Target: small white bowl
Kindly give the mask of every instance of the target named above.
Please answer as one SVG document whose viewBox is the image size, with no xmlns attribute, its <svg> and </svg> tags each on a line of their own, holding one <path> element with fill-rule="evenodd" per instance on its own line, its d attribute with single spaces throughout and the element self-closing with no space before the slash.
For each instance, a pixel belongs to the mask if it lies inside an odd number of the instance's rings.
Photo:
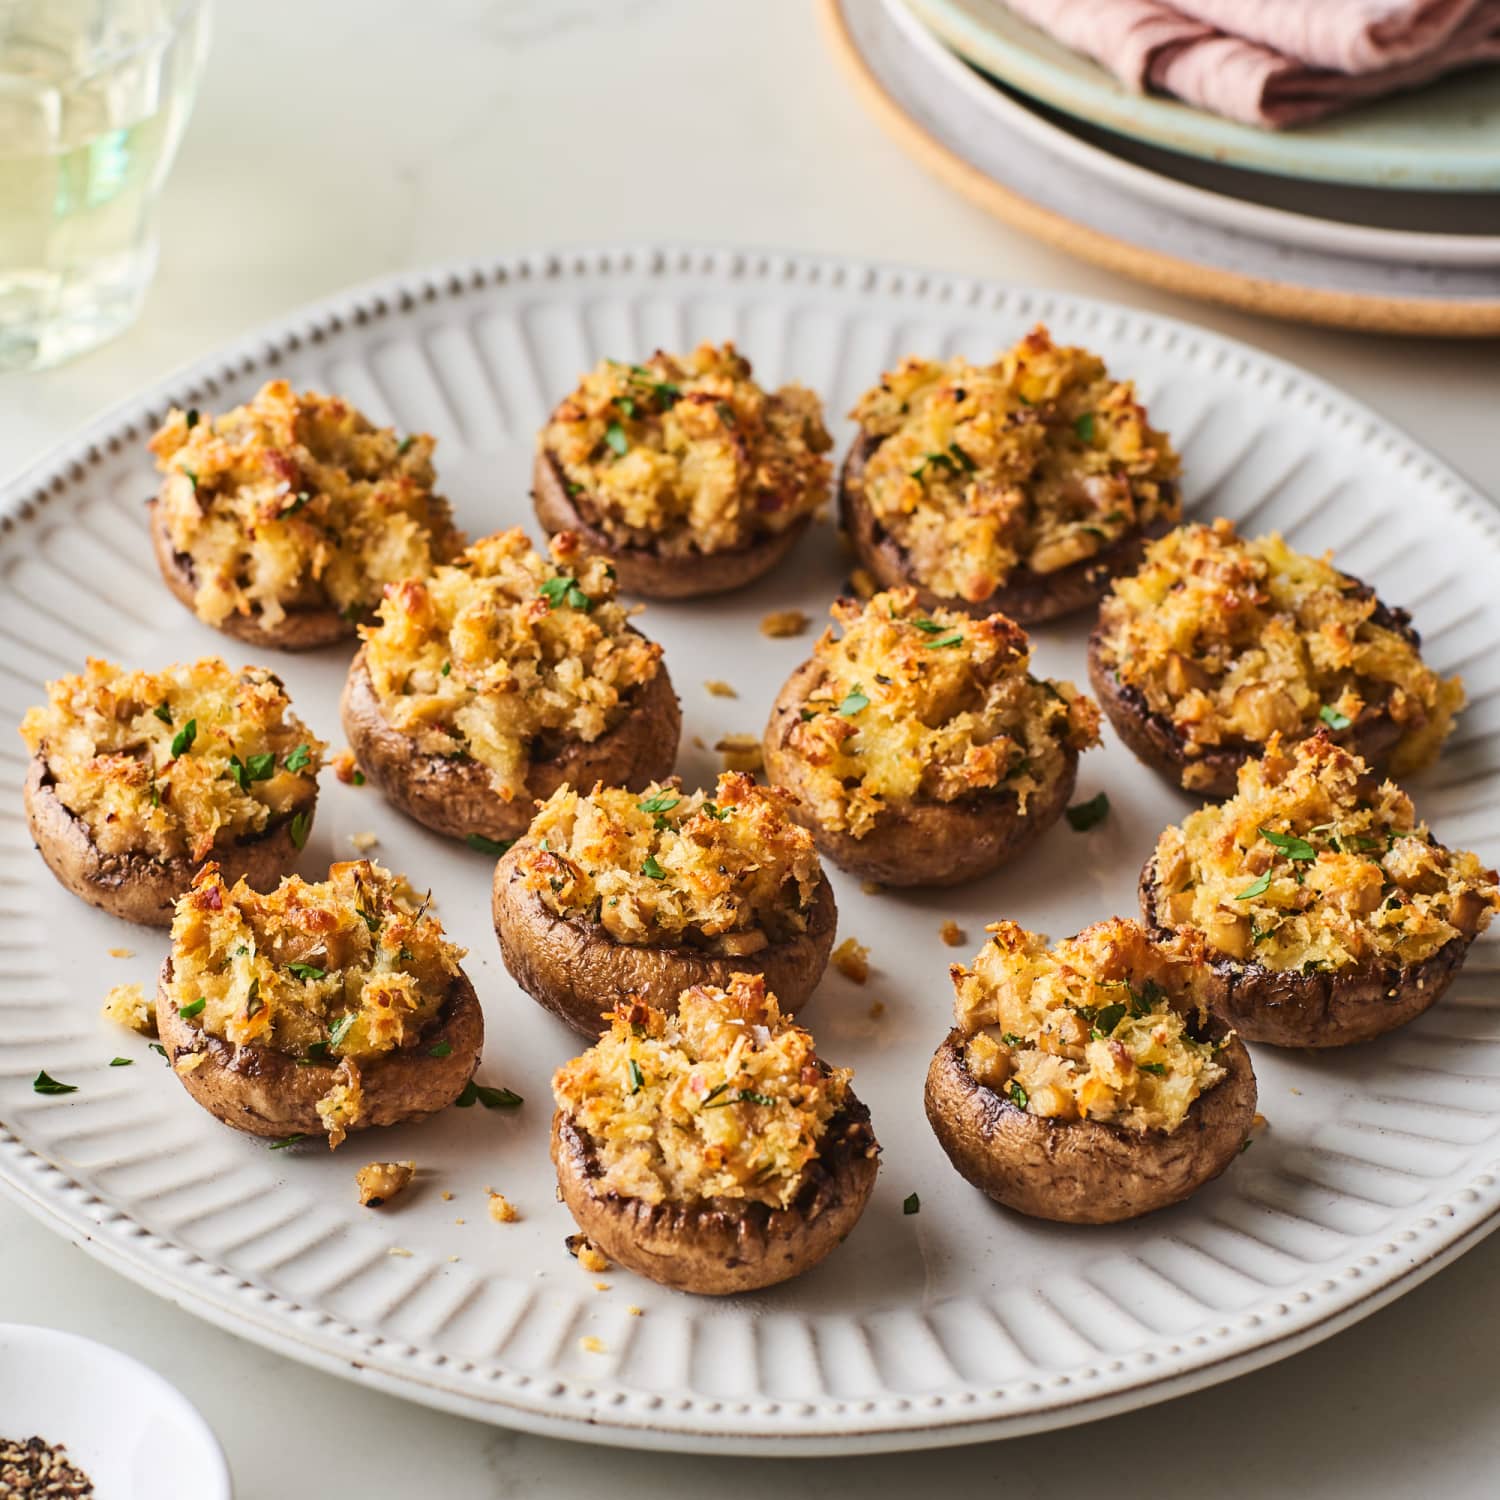
<svg viewBox="0 0 1500 1500">
<path fill-rule="evenodd" d="M 139 1362 L 104 1345 L 76 1335 L 30 1325 L 0 1324 L 0 1437 L 22 1442 L 35 1434 L 50 1444 L 64 1444 L 71 1459 L 94 1481 L 98 1495 L 109 1500 L 231 1500 L 231 1483 L 223 1454 L 210 1428 L 192 1405 L 163 1378 Z"/>
</svg>

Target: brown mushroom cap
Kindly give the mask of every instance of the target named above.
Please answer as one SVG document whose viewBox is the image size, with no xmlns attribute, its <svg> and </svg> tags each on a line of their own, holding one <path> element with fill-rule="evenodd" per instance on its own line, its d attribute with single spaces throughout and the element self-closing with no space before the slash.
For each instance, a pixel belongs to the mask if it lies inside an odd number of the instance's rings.
<svg viewBox="0 0 1500 1500">
<path fill-rule="evenodd" d="M 298 850 L 291 837 L 291 821 L 300 812 L 312 820 L 317 800 L 316 782 L 308 779 L 306 796 L 284 814 L 269 821 L 265 830 L 252 838 L 220 842 L 200 861 L 185 856 L 164 861 L 139 852 L 108 856 L 99 850 L 86 825 L 61 802 L 44 756 L 39 753 L 31 757 L 22 794 L 30 833 L 50 871 L 69 891 L 114 916 L 140 924 L 163 928 L 172 926 L 174 900 L 189 888 L 204 860 L 215 860 L 229 884 L 242 877 L 256 890 L 272 890 L 295 861 Z"/>
<path fill-rule="evenodd" d="M 908 552 L 881 526 L 864 495 L 859 480 L 882 438 L 861 430 L 842 465 L 839 483 L 839 518 L 860 562 L 883 589 L 912 586 L 923 608 L 959 610 L 979 619 L 999 611 L 1026 626 L 1092 607 L 1107 591 L 1111 580 L 1138 568 L 1147 541 L 1165 534 L 1175 524 L 1165 516 L 1116 540 L 1090 557 L 1048 573 L 1038 573 L 1022 563 L 1012 570 L 1002 585 L 984 599 L 977 602 L 935 592 L 917 576 Z M 1167 482 L 1161 488 L 1171 497 L 1177 486 Z"/>
<path fill-rule="evenodd" d="M 232 613 L 214 627 L 226 635 L 258 647 L 271 647 L 288 650 L 308 650 L 355 637 L 357 618 L 347 618 L 337 610 L 326 605 L 289 605 L 283 618 L 273 626 L 264 624 L 258 611 L 248 614 Z M 190 555 L 174 550 L 158 500 L 148 501 L 149 527 L 155 555 L 163 580 L 176 598 L 196 615 L 196 579 Z"/>
<path fill-rule="evenodd" d="M 1189 756 L 1183 738 L 1172 721 L 1150 709 L 1139 689 L 1122 681 L 1104 641 L 1102 623 L 1090 635 L 1087 651 L 1088 672 L 1092 689 L 1116 732 L 1136 757 L 1172 784 L 1194 794 L 1218 800 L 1235 795 L 1239 768 L 1248 760 L 1259 757 L 1266 747 L 1261 743 L 1237 742 L 1215 747 L 1201 755 Z M 1403 732 L 1382 705 L 1367 705 L 1347 728 L 1329 736 L 1365 761 L 1375 771 L 1383 770 Z M 1421 640 L 1404 610 L 1389 608 L 1377 600 L 1372 621 L 1405 637 L 1416 648 Z M 1351 577 L 1350 586 L 1370 595 L 1368 587 Z M 1283 735 L 1284 744 L 1306 736 Z M 1308 734 L 1324 727 L 1316 724 Z"/>
<path fill-rule="evenodd" d="M 557 915 L 525 884 L 517 865 L 524 841 L 502 856 L 495 869 L 492 898 L 493 921 L 506 967 L 524 991 L 576 1031 L 593 1039 L 609 1028 L 609 1014 L 620 1000 L 639 999 L 671 1015 L 682 992 L 697 985 L 724 987 L 733 973 L 760 973 L 788 1011 L 800 1013 L 825 970 L 838 921 L 835 900 L 826 874 L 820 880 L 806 931 L 744 956 L 718 955 L 685 944 L 652 946 L 618 943 L 599 923 Z"/>
<path fill-rule="evenodd" d="M 621 546 L 581 514 L 559 464 L 551 453 L 543 449 L 537 453 L 533 474 L 533 501 L 538 520 L 550 536 L 566 530 L 579 534 L 590 551 L 609 557 L 622 592 L 664 600 L 700 597 L 736 590 L 765 575 L 781 562 L 808 528 L 810 518 L 805 516 L 780 532 L 768 534 L 741 548 L 710 552 L 694 551 L 685 556 L 664 556 L 648 548 Z"/>
<path fill-rule="evenodd" d="M 1052 784 L 1031 794 L 1024 814 L 1016 793 L 1002 788 L 949 802 L 921 801 L 888 805 L 862 837 L 818 824 L 803 793 L 806 765 L 789 747 L 790 730 L 800 721 L 802 704 L 819 688 L 823 673 L 815 658 L 807 660 L 790 676 L 773 706 L 762 746 L 768 779 L 799 796 L 796 818 L 811 830 L 822 854 L 853 874 L 891 886 L 953 886 L 988 874 L 1026 850 L 1060 817 L 1074 791 L 1079 752 L 1065 745 L 1060 775 Z"/>
<path fill-rule="evenodd" d="M 937 1050 L 928 1071 L 925 1094 L 927 1117 L 941 1145 L 961 1175 L 995 1201 L 1032 1217 L 1070 1223 L 1103 1224 L 1131 1219 L 1181 1201 L 1222 1172 L 1241 1150 L 1254 1118 L 1257 1090 L 1248 1053 L 1238 1038 L 1230 1038 L 1219 1056 L 1227 1075 L 1196 1099 L 1177 1130 L 1139 1132 L 1090 1120 L 1064 1121 L 1035 1115 L 977 1081 L 966 1067 L 963 1035 L 954 1029 Z"/>
<path fill-rule="evenodd" d="M 1369 1040 L 1410 1022 L 1433 1005 L 1445 992 L 1463 964 L 1472 940 L 1459 936 L 1416 965 L 1403 965 L 1393 957 L 1326 971 L 1278 970 L 1226 956 L 1211 956 L 1208 965 L 1212 975 L 1211 1004 L 1215 1012 L 1241 1036 L 1253 1042 L 1290 1047 L 1331 1048 Z M 1156 900 L 1155 854 L 1145 862 L 1138 883 L 1143 922 L 1154 938 L 1168 938 L 1176 931 L 1159 918 Z"/>
<path fill-rule="evenodd" d="M 599 1168 L 590 1137 L 559 1110 L 553 1117 L 551 1149 L 562 1197 L 582 1232 L 611 1258 L 632 1271 L 674 1289 L 710 1295 L 723 1295 L 760 1289 L 804 1273 L 825 1258 L 853 1229 L 871 1196 L 878 1169 L 878 1148 L 869 1121 L 869 1112 L 851 1091 L 842 1110 L 828 1124 L 817 1156 L 807 1167 L 797 1196 L 786 1210 L 736 1199 L 654 1204 L 598 1189 Z"/>
<path fill-rule="evenodd" d="M 621 722 L 593 742 L 566 741 L 553 753 L 531 760 L 524 793 L 506 803 L 493 788 L 489 770 L 478 761 L 449 759 L 420 751 L 410 736 L 393 728 L 384 718 L 361 649 L 352 662 L 340 703 L 342 725 L 361 768 L 399 810 L 435 831 L 458 839 L 476 835 L 499 841 L 520 837 L 531 823 L 534 800 L 543 800 L 565 783 L 587 789 L 599 781 L 638 790 L 672 772 L 681 728 L 681 712 L 664 663 L 658 662 L 656 674 L 636 691 Z"/>
<path fill-rule="evenodd" d="M 222 1123 L 256 1136 L 327 1135 L 316 1105 L 340 1081 L 336 1064 L 304 1063 L 281 1051 L 257 1044 L 237 1046 L 183 1020 L 166 996 L 173 968 L 170 955 L 161 966 L 156 1009 L 158 1033 L 174 1072 L 190 1095 Z M 484 1033 L 483 1014 L 469 979 L 461 972 L 454 978 L 446 1001 L 415 1044 L 358 1063 L 364 1109 L 349 1130 L 421 1120 L 450 1106 L 469 1082 L 480 1060 Z M 207 1060 L 186 1072 L 176 1071 L 178 1057 L 201 1052 Z M 446 1042 L 451 1051 L 435 1057 L 432 1049 Z"/>
</svg>

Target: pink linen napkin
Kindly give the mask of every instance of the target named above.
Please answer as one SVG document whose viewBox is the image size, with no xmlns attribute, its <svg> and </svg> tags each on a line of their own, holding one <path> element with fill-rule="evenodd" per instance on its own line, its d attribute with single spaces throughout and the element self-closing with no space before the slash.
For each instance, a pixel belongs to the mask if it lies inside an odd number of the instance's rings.
<svg viewBox="0 0 1500 1500">
<path fill-rule="evenodd" d="M 1195 106 L 1255 126 L 1278 128 L 1304 123 L 1373 98 L 1420 85 L 1453 70 L 1500 60 L 1500 0 L 1172 0 L 1005 0 L 1011 9 L 1070 47 L 1096 59 L 1132 88 L 1168 92 Z"/>
</svg>

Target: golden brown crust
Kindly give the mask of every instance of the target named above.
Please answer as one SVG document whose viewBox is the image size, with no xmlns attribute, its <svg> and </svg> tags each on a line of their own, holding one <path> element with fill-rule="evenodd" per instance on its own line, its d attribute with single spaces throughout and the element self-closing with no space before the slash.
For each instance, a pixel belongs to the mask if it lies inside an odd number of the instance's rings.
<svg viewBox="0 0 1500 1500">
<path fill-rule="evenodd" d="M 1403 965 L 1392 958 L 1375 959 L 1329 971 L 1275 970 L 1222 955 L 1210 957 L 1207 967 L 1213 977 L 1208 992 L 1213 1011 L 1247 1041 L 1287 1047 L 1330 1048 L 1366 1041 L 1402 1026 L 1426 1011 L 1442 996 L 1461 968 L 1472 940 L 1458 936 L 1416 965 Z M 1156 899 L 1155 854 L 1144 865 L 1137 885 L 1144 924 L 1155 938 L 1170 938 L 1175 932 L 1159 918 Z"/>
<path fill-rule="evenodd" d="M 48 867 L 63 886 L 92 905 L 124 920 L 165 929 L 172 925 L 174 900 L 189 888 L 203 861 L 185 857 L 163 861 L 143 854 L 105 855 L 97 848 L 84 823 L 73 815 L 58 797 L 43 756 L 32 755 L 22 793 L 31 836 Z M 258 890 L 272 890 L 299 854 L 290 832 L 293 817 L 305 811 L 309 827 L 316 807 L 317 782 L 309 780 L 307 798 L 288 813 L 269 822 L 264 832 L 251 839 L 216 845 L 205 858 L 217 862 L 229 883 L 242 877 Z"/>
<path fill-rule="evenodd" d="M 363 647 L 353 660 L 340 702 L 341 722 L 362 771 L 398 809 L 433 830 L 458 839 L 476 835 L 499 841 L 521 837 L 531 822 L 534 799 L 545 799 L 565 783 L 588 788 L 599 781 L 636 790 L 672 772 L 681 728 L 681 712 L 664 663 L 641 689 L 620 723 L 591 743 L 569 741 L 547 756 L 532 761 L 526 777 L 526 794 L 505 803 L 495 791 L 490 771 L 477 761 L 449 759 L 417 751 L 411 738 L 391 727 L 383 716 L 366 667 Z"/>
<path fill-rule="evenodd" d="M 328 1135 L 316 1105 L 341 1079 L 337 1065 L 302 1062 L 278 1050 L 254 1044 L 236 1046 L 185 1021 L 167 997 L 172 972 L 170 955 L 161 968 L 156 1009 L 158 1034 L 176 1075 L 194 1099 L 224 1124 L 256 1136 Z M 470 981 L 459 971 L 444 1004 L 417 1044 L 360 1061 L 361 1110 L 358 1118 L 345 1124 L 350 1130 L 422 1120 L 455 1102 L 477 1068 L 483 1044 L 483 1014 Z M 178 1069 L 179 1058 L 201 1052 L 206 1060 L 185 1072 Z M 450 1051 L 435 1057 L 432 1049 L 446 1043 Z"/>
<path fill-rule="evenodd" d="M 822 876 L 806 931 L 744 956 L 719 955 L 685 945 L 635 945 L 616 942 L 599 924 L 558 916 L 534 892 L 528 890 L 518 868 L 521 844 L 498 861 L 493 882 L 492 915 L 505 966 L 526 993 L 580 1034 L 595 1038 L 609 1028 L 609 1014 L 618 1002 L 635 998 L 671 1014 L 682 991 L 700 985 L 724 987 L 733 973 L 759 973 L 789 1011 L 800 1013 L 825 971 L 836 928 L 837 910 L 830 882 Z"/>
<path fill-rule="evenodd" d="M 825 1258 L 853 1229 L 869 1200 L 878 1171 L 878 1150 L 866 1107 L 851 1093 L 821 1139 L 818 1156 L 804 1172 L 803 1184 L 788 1209 L 752 1201 L 724 1199 L 688 1204 L 665 1201 L 656 1205 L 596 1188 L 599 1169 L 589 1138 L 560 1111 L 553 1118 L 551 1148 L 563 1200 L 583 1233 L 616 1262 L 665 1286 L 706 1295 L 725 1295 L 765 1288 L 804 1273 Z"/>
<path fill-rule="evenodd" d="M 331 607 L 291 607 L 277 624 L 269 627 L 263 624 L 258 613 L 229 615 L 214 629 L 253 646 L 305 651 L 355 637 L 357 618 L 347 618 Z M 173 595 L 195 615 L 196 583 L 190 557 L 174 550 L 158 499 L 148 501 L 149 528 L 155 556 L 163 578 Z"/>
<path fill-rule="evenodd" d="M 1140 1132 L 1087 1120 L 1068 1121 L 1037 1116 L 976 1081 L 965 1066 L 963 1033 L 952 1030 L 937 1051 L 928 1070 L 924 1101 L 930 1125 L 959 1174 L 994 1200 L 1029 1216 L 1068 1223 L 1099 1224 L 1129 1220 L 1181 1201 L 1222 1172 L 1241 1150 L 1255 1115 L 1256 1085 L 1248 1054 L 1238 1038 L 1231 1038 L 1219 1053 L 1227 1075 L 1213 1088 L 1196 1099 L 1177 1130 Z"/>
<path fill-rule="evenodd" d="M 839 473 L 839 519 L 859 561 L 882 588 L 912 587 L 924 609 L 949 608 L 979 619 L 1000 611 L 1025 626 L 1052 619 L 1092 606 L 1102 598 L 1114 577 L 1133 571 L 1140 562 L 1146 542 L 1170 531 L 1173 521 L 1166 515 L 1113 543 L 1092 556 L 1049 573 L 1039 573 L 1023 564 L 1013 569 L 1006 582 L 981 601 L 973 601 L 934 592 L 916 574 L 906 550 L 879 524 L 859 484 L 860 475 L 882 439 L 863 430 L 855 439 Z M 1176 485 L 1166 481 L 1161 488 L 1169 498 L 1175 497 Z"/>
<path fill-rule="evenodd" d="M 685 599 L 728 592 L 755 581 L 777 567 L 807 529 L 810 518 L 805 517 L 779 533 L 765 535 L 746 547 L 714 552 L 696 551 L 686 557 L 664 557 L 646 548 L 621 547 L 584 517 L 570 495 L 559 462 L 545 449 L 536 456 L 533 473 L 533 503 L 539 522 L 550 536 L 567 530 L 579 534 L 589 550 L 608 557 L 615 570 L 621 591 L 655 599 Z"/>
<path fill-rule="evenodd" d="M 989 873 L 1028 849 L 1061 815 L 1073 793 L 1079 752 L 1064 744 L 1060 775 L 1050 785 L 1030 796 L 1023 814 L 1017 794 L 1007 790 L 985 791 L 949 802 L 921 801 L 889 805 L 863 837 L 820 825 L 808 815 L 805 798 L 797 815 L 811 829 L 821 853 L 852 874 L 890 886 L 952 886 Z M 802 761 L 786 743 L 793 727 L 800 722 L 803 703 L 818 690 L 824 668 L 812 658 L 792 673 L 774 704 L 762 744 L 766 771 L 771 782 L 798 794 L 804 773 Z"/>
</svg>

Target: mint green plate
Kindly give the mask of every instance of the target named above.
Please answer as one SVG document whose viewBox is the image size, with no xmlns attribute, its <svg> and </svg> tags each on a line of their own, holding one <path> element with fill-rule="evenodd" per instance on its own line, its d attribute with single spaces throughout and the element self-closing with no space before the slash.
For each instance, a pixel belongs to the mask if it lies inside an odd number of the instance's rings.
<svg viewBox="0 0 1500 1500">
<path fill-rule="evenodd" d="M 963 58 L 1009 85 L 1064 112 L 1110 130 L 1175 151 L 1243 168 L 1295 177 L 1408 190 L 1443 191 L 1500 189 L 1500 67 L 1480 68 L 1310 126 L 1278 133 L 1237 124 L 1163 97 L 1136 95 L 1093 61 L 1072 52 L 1010 12 L 1000 0 L 906 0 L 910 8 Z"/>
</svg>

